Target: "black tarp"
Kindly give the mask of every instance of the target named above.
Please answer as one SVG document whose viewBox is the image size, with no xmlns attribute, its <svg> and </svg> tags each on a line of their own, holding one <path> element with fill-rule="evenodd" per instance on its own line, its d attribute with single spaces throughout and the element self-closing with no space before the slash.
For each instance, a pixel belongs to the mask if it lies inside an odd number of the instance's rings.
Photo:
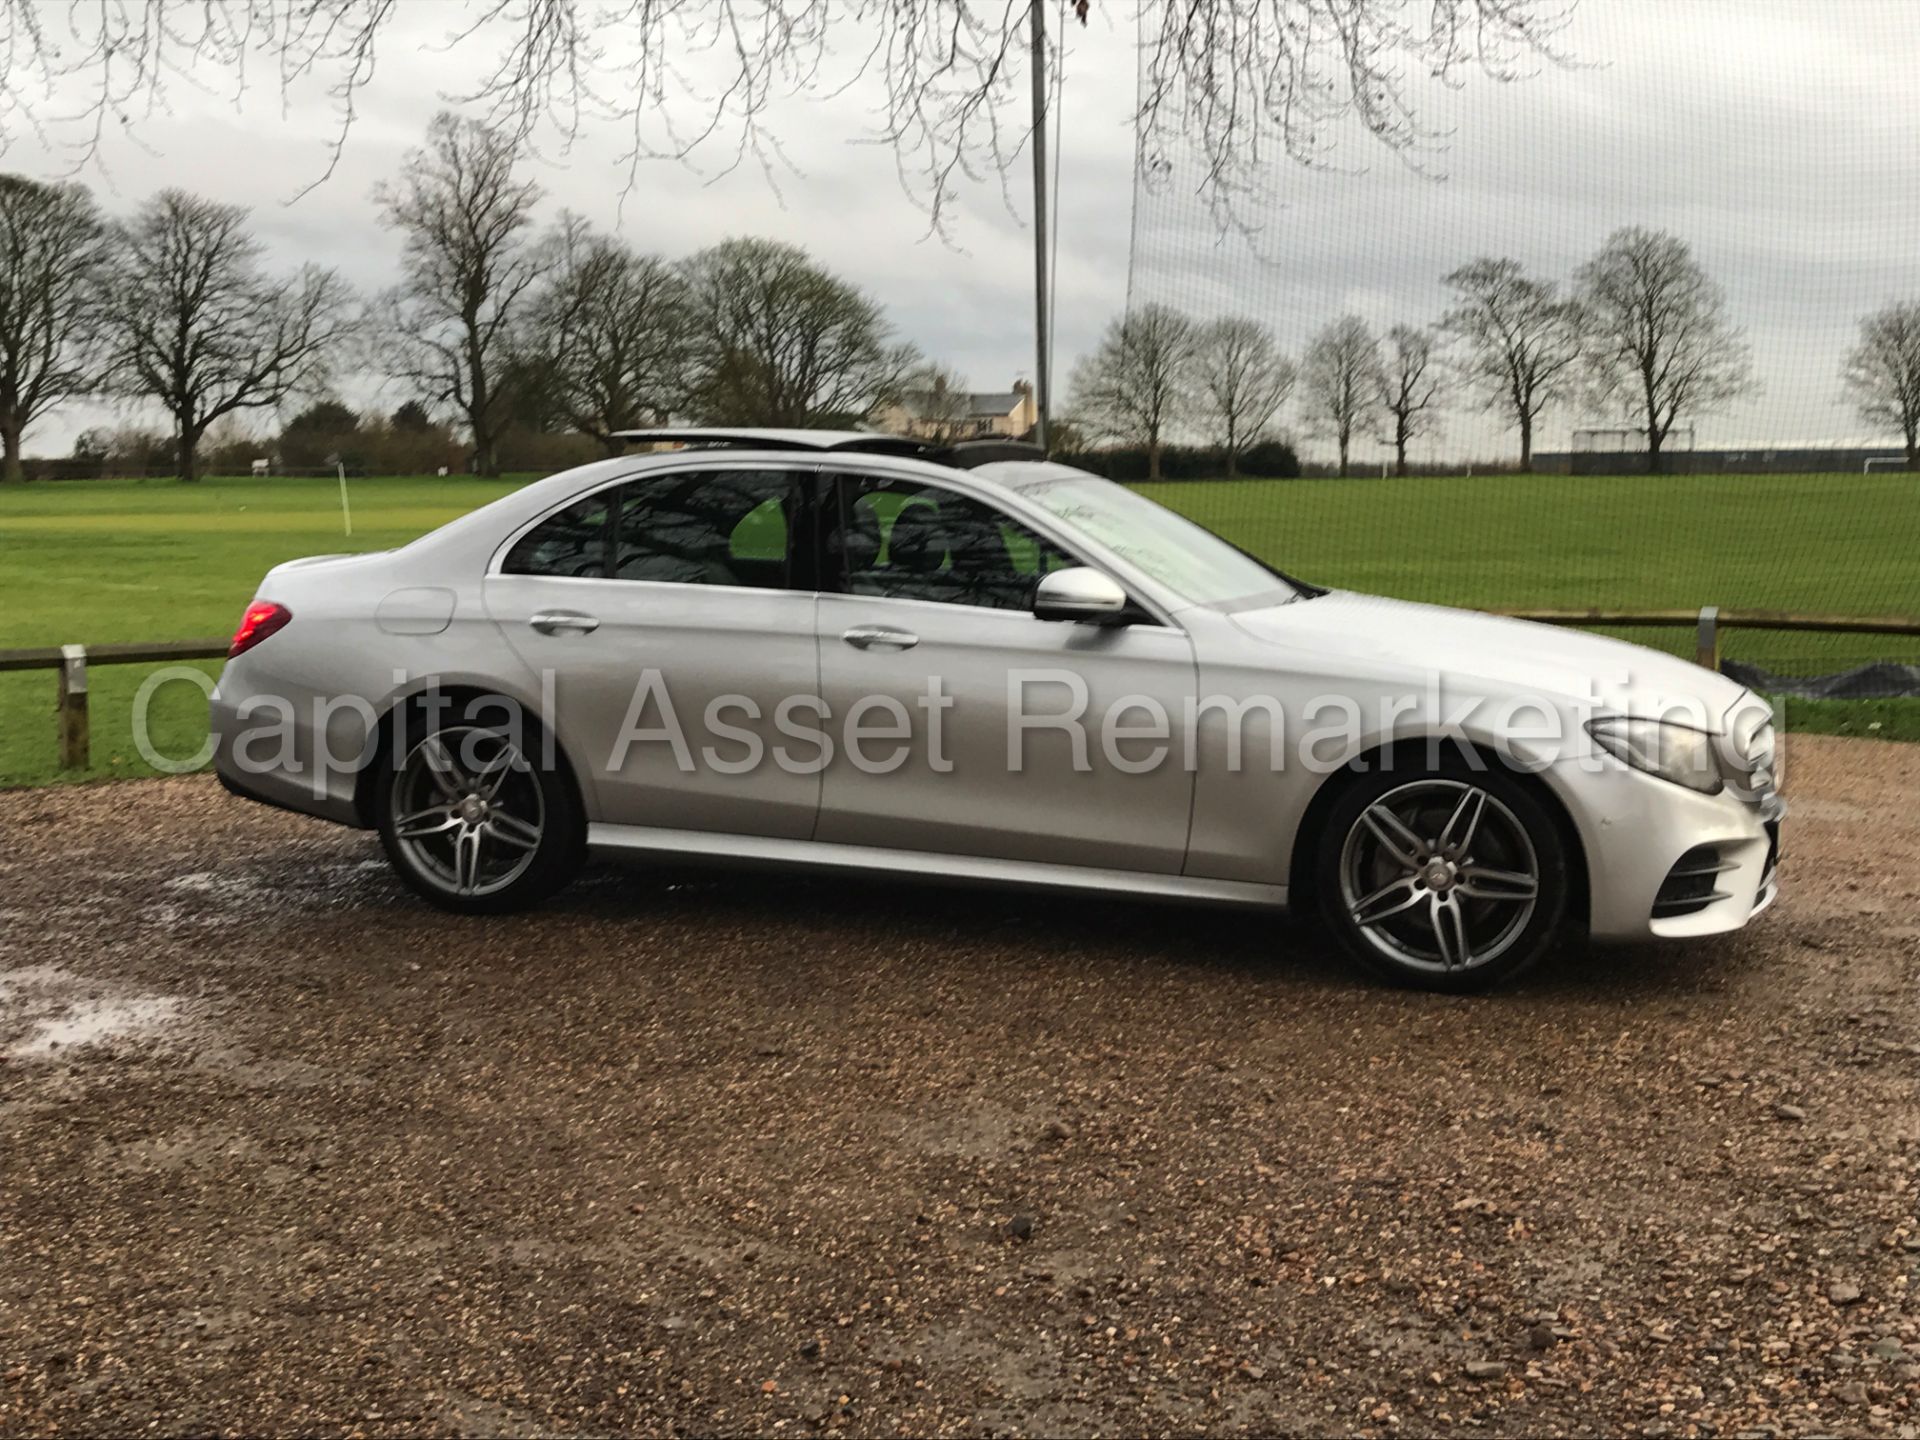
<svg viewBox="0 0 1920 1440">
<path fill-rule="evenodd" d="M 1781 676 L 1754 665 L 1728 659 L 1722 661 L 1721 669 L 1725 675 L 1757 691 L 1769 694 L 1803 698 L 1840 699 L 1870 699 L 1920 696 L 1920 666 L 1891 662 L 1877 662 L 1835 674 L 1820 676 Z"/>
</svg>

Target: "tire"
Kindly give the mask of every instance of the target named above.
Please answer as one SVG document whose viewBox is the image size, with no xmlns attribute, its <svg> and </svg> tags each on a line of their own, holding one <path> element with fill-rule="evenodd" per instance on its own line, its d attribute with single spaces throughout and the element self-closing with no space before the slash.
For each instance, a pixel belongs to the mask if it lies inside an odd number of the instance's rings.
<svg viewBox="0 0 1920 1440">
<path fill-rule="evenodd" d="M 1559 934 L 1569 896 L 1566 847 L 1553 817 L 1529 788 L 1496 763 L 1480 768 L 1453 757 L 1431 768 L 1378 771 L 1360 775 L 1337 796 L 1329 813 L 1314 871 L 1320 912 L 1344 950 L 1369 972 L 1396 984 L 1455 994 L 1482 991 L 1512 978 L 1540 959 Z"/>
<path fill-rule="evenodd" d="M 572 880 L 584 860 L 586 820 L 574 783 L 537 730 L 446 716 L 397 725 L 387 739 L 383 766 L 375 779 L 375 818 L 385 852 L 399 879 L 418 895 L 442 909 L 463 914 L 501 914 L 525 909 L 544 901 Z M 494 700 L 490 707 L 519 713 L 508 702 Z M 531 759 L 523 752 L 520 737 L 538 754 Z M 468 716 L 489 706 L 465 706 Z"/>
</svg>

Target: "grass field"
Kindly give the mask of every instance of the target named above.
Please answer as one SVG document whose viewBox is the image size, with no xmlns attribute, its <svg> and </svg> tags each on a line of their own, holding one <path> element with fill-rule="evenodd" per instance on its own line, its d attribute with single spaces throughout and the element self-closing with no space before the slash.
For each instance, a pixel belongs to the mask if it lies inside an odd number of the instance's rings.
<svg viewBox="0 0 1920 1440">
<path fill-rule="evenodd" d="M 1840 613 L 1920 613 L 1920 484 L 1903 474 L 1649 478 L 1494 477 L 1399 480 L 1194 482 L 1142 488 L 1287 570 L 1324 583 L 1467 606 L 1759 607 Z M 298 555 L 393 547 L 510 490 L 515 482 L 426 477 L 351 481 L 354 536 L 344 537 L 335 482 L 297 479 L 62 483 L 0 488 L 0 647 L 227 635 L 265 569 Z M 63 778 L 54 770 L 53 673 L 0 674 L 0 787 Z M 1825 672 L 1878 658 L 1920 659 L 1920 643 L 1863 637 L 1732 633 L 1725 652 L 1783 671 Z M 132 748 L 129 707 L 147 673 L 140 667 L 97 667 L 92 674 L 94 776 L 152 773 Z M 1790 725 L 1920 738 L 1920 701 L 1790 704 Z M 167 754 L 190 754 L 205 732 L 199 690 L 179 682 L 159 692 L 156 735 Z M 1691 632 L 1638 631 L 1628 637 L 1688 653 Z"/>
<path fill-rule="evenodd" d="M 1920 479 L 1884 473 L 1866 477 L 1842 475 L 1650 477 L 1499 477 L 1348 481 L 1167 483 L 1142 489 L 1279 566 L 1307 577 L 1350 588 L 1482 608 L 1554 607 L 1695 608 L 1706 604 L 1860 615 L 1920 613 Z M 1769 654 L 1818 657 L 1860 649 L 1861 636 L 1768 635 Z"/>
</svg>

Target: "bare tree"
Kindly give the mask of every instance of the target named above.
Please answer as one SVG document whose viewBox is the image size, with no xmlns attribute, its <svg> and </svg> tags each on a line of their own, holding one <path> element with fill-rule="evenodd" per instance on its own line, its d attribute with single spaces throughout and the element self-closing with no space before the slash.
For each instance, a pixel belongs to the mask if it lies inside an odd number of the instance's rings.
<svg viewBox="0 0 1920 1440">
<path fill-rule="evenodd" d="M 1160 479 L 1162 446 L 1167 429 L 1191 397 L 1196 326 L 1189 317 L 1164 305 L 1149 303 L 1112 321 L 1096 349 L 1077 364 L 1072 375 L 1072 410 L 1075 416 L 1099 432 L 1147 449 L 1149 479 Z"/>
<path fill-rule="evenodd" d="M 1385 422 L 1383 440 L 1394 447 L 1396 474 L 1404 477 L 1408 472 L 1407 452 L 1412 441 L 1437 430 L 1439 405 L 1444 389 L 1442 370 L 1435 353 L 1435 339 L 1432 329 L 1395 325 L 1387 332 L 1388 353 L 1381 373 L 1380 408 Z"/>
<path fill-rule="evenodd" d="M 1578 272 L 1576 286 L 1592 392 L 1602 403 L 1623 396 L 1634 406 L 1646 438 L 1649 472 L 1663 470 L 1663 444 L 1679 416 L 1704 414 L 1755 388 L 1747 346 L 1726 315 L 1725 295 L 1698 264 L 1686 243 L 1665 232 L 1627 226 L 1611 235 L 1599 253 Z"/>
<path fill-rule="evenodd" d="M 168 189 L 150 200 L 116 232 L 102 287 L 102 307 L 116 388 L 130 396 L 157 400 L 173 418 L 179 479 L 196 480 L 198 445 L 211 424 L 236 412 L 270 408 L 323 382 L 330 357 L 355 331 L 348 290 L 335 272 L 308 264 L 291 276 L 267 275 L 259 264 L 261 247 L 246 231 L 246 210 Z"/>
<path fill-rule="evenodd" d="M 1862 418 L 1868 423 L 1898 430 L 1903 434 L 1908 471 L 1920 471 L 1920 301 L 1894 302 L 1860 321 L 1860 341 L 1846 360 L 1842 378 Z"/>
<path fill-rule="evenodd" d="M 533 303 L 529 325 L 530 351 L 544 364 L 558 408 L 575 428 L 599 441 L 611 456 L 623 448 L 613 433 L 665 420 L 685 396 L 691 341 L 688 287 L 676 268 L 654 257 L 637 254 L 615 239 L 593 234 L 581 218 L 565 213 L 549 242 L 553 255 L 549 282 Z"/>
<path fill-rule="evenodd" d="M 512 397 L 501 380 L 513 354 L 514 328 L 553 255 L 531 243 L 527 232 L 540 191 L 534 182 L 516 177 L 517 143 L 512 134 L 443 112 L 430 123 L 425 147 L 408 155 L 397 183 L 380 185 L 374 193 L 385 224 L 403 233 L 403 283 L 391 297 L 390 369 L 430 401 L 454 404 L 468 425 L 477 472 L 498 475 L 498 442 L 507 422 Z"/>
<path fill-rule="evenodd" d="M 1582 348 L 1577 306 L 1561 297 L 1554 283 L 1528 277 L 1516 260 L 1482 257 L 1452 272 L 1444 282 L 1456 292 L 1457 302 L 1442 326 L 1462 343 L 1457 369 L 1481 393 L 1486 409 L 1510 413 L 1520 435 L 1520 470 L 1531 471 L 1534 425 L 1547 406 L 1565 395 L 1574 381 Z"/>
<path fill-rule="evenodd" d="M 101 356 L 95 328 L 94 288 L 105 246 L 105 229 L 90 194 L 77 185 L 49 186 L 11 175 L 0 175 L 0 451 L 4 451 L 0 482 L 20 482 L 22 437 L 28 425 L 51 408 L 95 387 L 99 379 Z"/>
<path fill-rule="evenodd" d="M 750 161 L 772 172 L 785 167 L 769 108 L 787 94 L 832 94 L 865 75 L 883 89 L 877 131 L 898 153 L 902 182 L 939 225 L 958 178 L 1011 165 L 1026 139 L 1028 4 L 953 0 L 466 0 L 439 49 L 444 73 L 475 77 L 462 103 L 521 140 L 543 129 L 568 142 L 590 128 L 618 127 L 631 137 L 628 172 L 647 159 L 717 153 L 730 165 Z M 1150 175 L 1174 146 L 1199 146 L 1209 194 L 1228 198 L 1257 184 L 1277 152 L 1319 164 L 1338 133 L 1355 126 L 1415 161 L 1442 138 L 1420 122 L 1410 97 L 1410 76 L 1457 84 L 1473 69 L 1503 83 L 1552 50 L 1571 4 L 1563 0 L 1276 0 L 1256 5 L 1227 0 L 1102 0 L 1103 12 L 1143 37 L 1143 84 L 1136 118 L 1142 162 Z M 374 71 L 380 42 L 408 9 L 387 0 L 206 0 L 190 5 L 141 0 L 101 0 L 71 7 L 0 6 L 0 142 L 16 128 L 57 135 L 85 155 L 133 116 L 166 111 L 172 85 L 243 89 L 252 75 L 270 74 L 281 89 L 324 87 L 339 116 L 330 158 L 336 162 Z"/>
<path fill-rule="evenodd" d="M 899 399 L 919 433 L 930 439 L 955 440 L 966 436 L 972 416 L 972 394 L 964 379 L 948 366 L 930 362 L 916 368 L 902 383 Z"/>
<path fill-rule="evenodd" d="M 890 328 L 879 305 L 855 286 L 820 267 L 800 247 L 759 237 L 725 241 L 693 258 L 686 268 L 692 291 L 694 362 L 689 404 L 705 421 L 738 425 L 805 426 L 864 417 L 879 403 L 895 395 L 915 356 L 910 348 L 889 343 Z"/>
<path fill-rule="evenodd" d="M 1319 332 L 1306 350 L 1302 368 L 1302 389 L 1309 423 L 1321 433 L 1331 435 L 1337 443 L 1339 476 L 1348 476 L 1350 443 L 1355 433 L 1364 430 L 1370 423 L 1382 389 L 1383 375 L 1378 345 L 1373 333 L 1359 317 L 1348 314 Z"/>
<path fill-rule="evenodd" d="M 1296 367 L 1280 350 L 1268 328 L 1248 318 L 1225 317 L 1200 328 L 1196 338 L 1194 372 L 1197 394 L 1210 414 L 1223 443 L 1227 476 L 1236 476 L 1239 455 L 1264 432 L 1289 395 L 1296 381 Z"/>
</svg>

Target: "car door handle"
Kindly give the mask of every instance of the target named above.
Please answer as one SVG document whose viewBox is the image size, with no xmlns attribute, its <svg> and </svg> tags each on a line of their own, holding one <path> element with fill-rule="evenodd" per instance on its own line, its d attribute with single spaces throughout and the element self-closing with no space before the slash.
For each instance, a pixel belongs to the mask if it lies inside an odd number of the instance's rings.
<svg viewBox="0 0 1920 1440">
<path fill-rule="evenodd" d="M 896 650 L 910 649 L 919 643 L 919 637 L 911 632 L 887 626 L 857 626 L 844 632 L 842 639 L 850 645 L 863 650 L 872 648 Z"/>
<path fill-rule="evenodd" d="M 583 613 L 570 611 L 554 611 L 534 614 L 528 622 L 533 629 L 545 635 L 576 634 L 585 635 L 597 629 L 600 623 L 597 618 Z"/>
</svg>

